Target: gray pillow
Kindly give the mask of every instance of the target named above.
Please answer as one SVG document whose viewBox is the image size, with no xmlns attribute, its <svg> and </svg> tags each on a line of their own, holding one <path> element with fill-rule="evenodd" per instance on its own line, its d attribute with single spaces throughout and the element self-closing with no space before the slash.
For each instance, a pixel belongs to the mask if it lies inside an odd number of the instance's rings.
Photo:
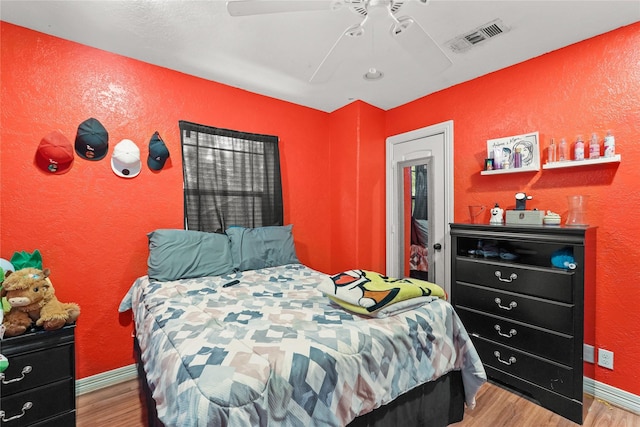
<svg viewBox="0 0 640 427">
<path fill-rule="evenodd" d="M 230 243 L 228 236 L 223 234 L 175 229 L 158 229 L 148 234 L 149 242 L 148 273 L 150 278 L 160 281 L 167 281 L 188 278 L 223 275 L 233 271 Z"/>
<path fill-rule="evenodd" d="M 236 270 L 244 271 L 295 263 L 299 263 L 296 253 L 292 233 L 292 225 L 285 226 L 270 226 L 254 228 L 232 227 L 226 230 L 231 242 L 231 249 L 233 261 L 233 265 Z"/>
</svg>

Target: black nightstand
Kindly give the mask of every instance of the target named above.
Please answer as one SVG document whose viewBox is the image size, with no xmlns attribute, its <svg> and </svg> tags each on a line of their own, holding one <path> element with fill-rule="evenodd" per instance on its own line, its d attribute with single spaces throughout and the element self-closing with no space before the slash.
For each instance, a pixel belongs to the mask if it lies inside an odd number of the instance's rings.
<svg viewBox="0 0 640 427">
<path fill-rule="evenodd" d="M 23 335 L 1 340 L 1 352 L 8 358 L 9 366 L 5 372 L 0 375 L 0 426 L 14 427 L 31 426 L 37 427 L 52 426 L 58 427 L 75 426 L 75 360 L 74 337 L 75 325 L 70 325 L 58 330 L 29 332 Z"/>
</svg>

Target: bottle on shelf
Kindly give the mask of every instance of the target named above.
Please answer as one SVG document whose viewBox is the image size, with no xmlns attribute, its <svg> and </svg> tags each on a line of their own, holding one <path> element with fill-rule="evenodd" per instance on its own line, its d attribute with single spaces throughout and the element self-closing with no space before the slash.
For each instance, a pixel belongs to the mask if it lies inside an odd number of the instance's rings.
<svg viewBox="0 0 640 427">
<path fill-rule="evenodd" d="M 494 149 L 493 158 L 493 168 L 496 169 L 502 169 L 503 157 L 502 152 L 502 148 L 496 148 Z"/>
<path fill-rule="evenodd" d="M 584 142 L 581 135 L 578 135 L 574 146 L 574 160 L 581 161 L 579 160 L 584 160 Z"/>
<path fill-rule="evenodd" d="M 593 133 L 591 137 L 591 139 L 589 147 L 589 159 L 598 159 L 600 156 L 600 145 L 597 134 Z"/>
<path fill-rule="evenodd" d="M 551 163 L 556 161 L 556 149 L 555 140 L 551 137 L 549 148 L 548 146 L 547 155 L 547 163 Z"/>
<path fill-rule="evenodd" d="M 522 153 L 521 148 L 516 148 L 514 155 L 513 162 L 513 167 L 516 168 L 520 168 L 522 165 Z"/>
<path fill-rule="evenodd" d="M 567 143 L 566 142 L 565 138 L 562 138 L 560 143 L 559 146 L 559 155 L 558 160 L 560 161 L 564 161 L 569 160 Z"/>
<path fill-rule="evenodd" d="M 615 154 L 615 139 L 611 132 L 612 131 L 608 131 L 604 139 L 604 157 L 613 157 Z"/>
</svg>

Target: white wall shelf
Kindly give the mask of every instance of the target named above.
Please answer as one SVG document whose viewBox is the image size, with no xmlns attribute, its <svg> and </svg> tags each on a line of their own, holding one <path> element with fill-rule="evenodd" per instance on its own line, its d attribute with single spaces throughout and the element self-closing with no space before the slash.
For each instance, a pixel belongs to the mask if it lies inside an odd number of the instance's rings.
<svg viewBox="0 0 640 427">
<path fill-rule="evenodd" d="M 536 167 L 528 167 L 514 168 L 502 169 L 486 170 L 482 170 L 480 175 L 492 175 L 512 173 L 529 172 L 535 172 L 539 171 L 539 167 L 535 166 Z"/>
<path fill-rule="evenodd" d="M 601 157 L 597 159 L 588 159 L 576 161 L 577 160 L 561 161 L 543 164 L 542 169 L 551 169 L 564 168 L 584 166 L 600 164 L 613 163 L 619 163 L 621 160 L 621 156 L 622 155 L 618 154 L 612 157 Z"/>
</svg>

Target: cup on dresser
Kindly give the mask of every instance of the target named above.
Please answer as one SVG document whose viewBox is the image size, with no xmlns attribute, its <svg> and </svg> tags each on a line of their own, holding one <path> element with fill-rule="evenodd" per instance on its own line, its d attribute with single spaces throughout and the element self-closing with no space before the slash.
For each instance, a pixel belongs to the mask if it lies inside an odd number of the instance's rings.
<svg viewBox="0 0 640 427">
<path fill-rule="evenodd" d="M 469 209 L 470 221 L 472 224 L 479 223 L 478 217 L 483 213 L 485 212 L 486 208 L 484 205 L 469 205 L 468 207 Z"/>
</svg>

